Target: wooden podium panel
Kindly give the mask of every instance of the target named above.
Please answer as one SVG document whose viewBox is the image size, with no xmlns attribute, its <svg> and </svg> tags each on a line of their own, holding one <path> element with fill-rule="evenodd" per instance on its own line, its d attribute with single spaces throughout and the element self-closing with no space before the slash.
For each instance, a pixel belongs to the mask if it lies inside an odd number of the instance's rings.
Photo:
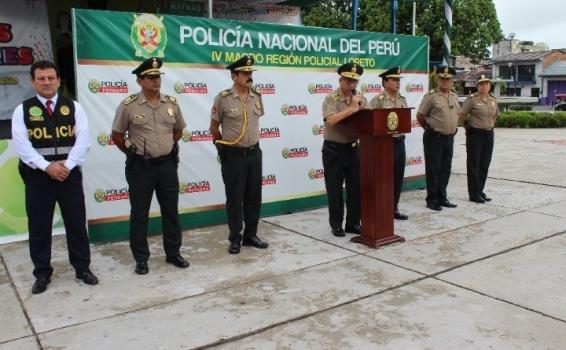
<svg viewBox="0 0 566 350">
<path fill-rule="evenodd" d="M 361 209 L 361 235 L 351 238 L 352 242 L 361 243 L 373 248 L 396 242 L 404 242 L 404 238 L 394 234 L 394 190 L 393 167 L 393 135 L 399 133 L 411 133 L 411 108 L 393 108 L 389 109 L 361 110 L 340 123 L 347 133 L 355 135 L 360 139 L 360 187 Z"/>
</svg>

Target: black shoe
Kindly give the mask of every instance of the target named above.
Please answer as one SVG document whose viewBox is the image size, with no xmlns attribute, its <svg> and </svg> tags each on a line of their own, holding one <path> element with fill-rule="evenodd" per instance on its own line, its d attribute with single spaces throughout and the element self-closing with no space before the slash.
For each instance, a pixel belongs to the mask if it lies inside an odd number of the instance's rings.
<svg viewBox="0 0 566 350">
<path fill-rule="evenodd" d="M 140 275 L 143 275 L 148 273 L 149 271 L 149 267 L 147 262 L 137 262 L 136 265 L 135 272 Z"/>
<path fill-rule="evenodd" d="M 456 208 L 457 206 L 457 205 L 452 203 L 447 200 L 443 200 L 445 201 L 442 201 L 438 204 L 441 206 L 449 208 Z"/>
<path fill-rule="evenodd" d="M 441 211 L 442 209 L 443 208 L 439 205 L 435 203 L 427 203 L 427 208 L 437 211 Z"/>
<path fill-rule="evenodd" d="M 50 277 L 38 277 L 35 282 L 32 288 L 32 294 L 39 294 L 43 292 L 47 289 L 47 286 L 50 282 Z"/>
<path fill-rule="evenodd" d="M 97 285 L 99 282 L 98 278 L 91 272 L 91 271 L 87 270 L 86 271 L 76 272 L 76 278 L 82 280 L 85 284 L 90 285 Z"/>
<path fill-rule="evenodd" d="M 232 241 L 230 244 L 229 249 L 229 253 L 232 254 L 238 254 L 240 253 L 241 245 L 240 241 Z"/>
<path fill-rule="evenodd" d="M 267 248 L 270 245 L 266 242 L 262 241 L 259 237 L 255 236 L 253 236 L 248 238 L 244 237 L 243 240 L 242 245 L 247 246 L 251 246 L 256 248 L 263 249 Z"/>
<path fill-rule="evenodd" d="M 340 227 L 341 228 L 332 228 L 331 231 L 334 236 L 339 237 L 344 237 L 345 235 L 345 234 L 344 230 Z"/>
<path fill-rule="evenodd" d="M 182 256 L 178 255 L 179 256 L 171 257 L 166 257 L 166 263 L 170 263 L 179 268 L 187 268 L 190 266 L 189 262 L 185 260 Z"/>
<path fill-rule="evenodd" d="M 482 193 L 481 196 L 486 202 L 488 202 L 492 200 L 490 197 L 486 197 L 488 196 L 484 193 Z"/>
<path fill-rule="evenodd" d="M 344 230 L 346 233 L 357 234 L 361 234 L 361 230 L 359 225 L 346 225 Z"/>
<path fill-rule="evenodd" d="M 479 197 L 471 197 L 470 196 L 469 201 L 477 203 L 484 204 L 486 202 L 483 198 Z"/>
<path fill-rule="evenodd" d="M 409 217 L 406 215 L 402 214 L 397 210 L 395 210 L 394 213 L 394 218 L 398 220 L 408 220 Z"/>
</svg>

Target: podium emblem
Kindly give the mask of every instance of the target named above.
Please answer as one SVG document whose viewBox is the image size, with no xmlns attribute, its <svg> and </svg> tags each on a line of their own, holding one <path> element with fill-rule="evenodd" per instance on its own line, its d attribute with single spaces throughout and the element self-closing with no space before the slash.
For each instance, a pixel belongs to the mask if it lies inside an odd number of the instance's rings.
<svg viewBox="0 0 566 350">
<path fill-rule="evenodd" d="M 390 112 L 387 118 L 387 126 L 390 131 L 396 131 L 398 127 L 399 123 L 399 119 L 397 113 L 395 112 Z"/>
</svg>

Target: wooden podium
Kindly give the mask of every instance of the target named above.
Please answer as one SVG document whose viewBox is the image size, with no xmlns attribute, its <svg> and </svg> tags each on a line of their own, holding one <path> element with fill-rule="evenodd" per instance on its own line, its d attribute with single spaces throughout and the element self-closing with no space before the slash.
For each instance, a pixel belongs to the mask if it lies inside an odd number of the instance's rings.
<svg viewBox="0 0 566 350">
<path fill-rule="evenodd" d="M 411 133 L 411 108 L 391 108 L 389 109 L 360 110 L 340 123 L 346 133 L 359 137 L 360 143 L 360 173 L 361 223 L 361 235 L 351 238 L 352 242 L 361 243 L 373 248 L 396 242 L 404 242 L 404 238 L 394 234 L 394 200 L 393 159 L 393 135 L 399 133 Z"/>
</svg>

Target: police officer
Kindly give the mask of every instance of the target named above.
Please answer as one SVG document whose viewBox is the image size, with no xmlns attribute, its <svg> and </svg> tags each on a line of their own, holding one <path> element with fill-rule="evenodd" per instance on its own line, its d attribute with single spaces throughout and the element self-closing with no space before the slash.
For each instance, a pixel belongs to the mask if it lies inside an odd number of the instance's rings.
<svg viewBox="0 0 566 350">
<path fill-rule="evenodd" d="M 59 204 L 66 232 L 70 263 L 74 267 L 77 278 L 90 285 L 98 285 L 98 279 L 90 270 L 90 250 L 86 227 L 86 213 L 80 166 L 84 161 L 90 146 L 90 138 L 87 117 L 81 105 L 72 100 L 57 94 L 60 83 L 60 77 L 58 67 L 50 61 L 37 61 L 31 65 L 31 83 L 38 94 L 16 107 L 12 117 L 12 131 L 13 145 L 20 158 L 19 171 L 25 185 L 25 198 L 28 221 L 30 255 L 34 266 L 33 273 L 36 279 L 32 289 L 33 294 L 41 293 L 46 290 L 53 272 L 51 265 L 52 224 L 55 204 Z"/>
<path fill-rule="evenodd" d="M 479 91 L 467 98 L 462 107 L 461 116 L 461 121 L 466 130 L 467 172 L 469 200 L 478 203 L 484 203 L 491 200 L 484 192 L 485 183 L 487 178 L 488 171 L 492 156 L 494 143 L 494 125 L 499 112 L 496 98 L 490 94 L 491 84 L 491 80 L 482 74 L 476 82 Z"/>
<path fill-rule="evenodd" d="M 454 135 L 457 131 L 457 125 L 460 109 L 456 94 L 450 90 L 453 85 L 453 78 L 455 71 L 452 67 L 445 66 L 438 68 L 438 87 L 425 95 L 420 105 L 417 115 L 417 120 L 424 129 L 423 140 L 427 189 L 426 203 L 428 208 L 439 212 L 443 207 L 454 208 L 458 206 L 447 199 L 446 189 L 449 181 L 453 152 Z"/>
<path fill-rule="evenodd" d="M 344 237 L 346 232 L 356 234 L 360 234 L 360 169 L 358 143 L 357 137 L 346 134 L 339 123 L 362 108 L 367 108 L 367 100 L 356 89 L 360 78 L 363 73 L 363 68 L 357 63 L 348 63 L 338 67 L 339 81 L 339 88 L 326 96 L 322 105 L 322 112 L 325 128 L 322 156 L 329 211 L 329 222 L 332 234 L 338 237 Z M 346 189 L 346 205 L 347 209 L 345 231 L 342 227 L 344 211 L 343 186 L 345 181 Z"/>
<path fill-rule="evenodd" d="M 370 102 L 371 108 L 403 108 L 407 107 L 407 100 L 399 93 L 401 73 L 402 71 L 400 66 L 395 66 L 379 75 L 382 79 L 382 83 L 384 87 L 384 91 L 373 98 Z M 407 220 L 408 216 L 400 213 L 398 209 L 398 205 L 403 184 L 405 167 L 406 153 L 404 140 L 406 136 L 399 134 L 393 135 L 394 167 L 394 218 L 400 220 Z"/>
<path fill-rule="evenodd" d="M 182 237 L 178 215 L 179 184 L 177 171 L 178 163 L 178 141 L 186 124 L 176 99 L 160 93 L 162 60 L 158 58 L 149 58 L 140 64 L 132 73 L 136 75 L 141 91 L 124 99 L 117 109 L 112 127 L 112 139 L 121 151 L 127 154 L 125 173 L 129 188 L 129 197 L 131 206 L 130 223 L 130 245 L 136 264 L 135 273 L 146 275 L 149 271 L 148 261 L 150 254 L 147 239 L 149 210 L 154 191 L 160 206 L 163 232 L 163 243 L 166 256 L 166 262 L 180 268 L 186 268 L 190 265 L 180 254 Z M 124 138 L 127 131 L 128 137 Z"/>
<path fill-rule="evenodd" d="M 260 133 L 259 124 L 259 118 L 265 114 L 261 95 L 252 85 L 253 81 L 252 76 L 254 60 L 253 56 L 244 56 L 226 67 L 231 73 L 231 77 L 234 83 L 232 87 L 219 93 L 215 98 L 211 112 L 210 130 L 221 161 L 221 170 L 225 187 L 230 247 L 229 254 L 239 254 L 241 245 L 264 249 L 268 247 L 268 243 L 256 236 L 260 213 L 262 194 L 262 152 L 259 146 Z M 245 227 L 242 223 L 242 211 Z"/>
</svg>

